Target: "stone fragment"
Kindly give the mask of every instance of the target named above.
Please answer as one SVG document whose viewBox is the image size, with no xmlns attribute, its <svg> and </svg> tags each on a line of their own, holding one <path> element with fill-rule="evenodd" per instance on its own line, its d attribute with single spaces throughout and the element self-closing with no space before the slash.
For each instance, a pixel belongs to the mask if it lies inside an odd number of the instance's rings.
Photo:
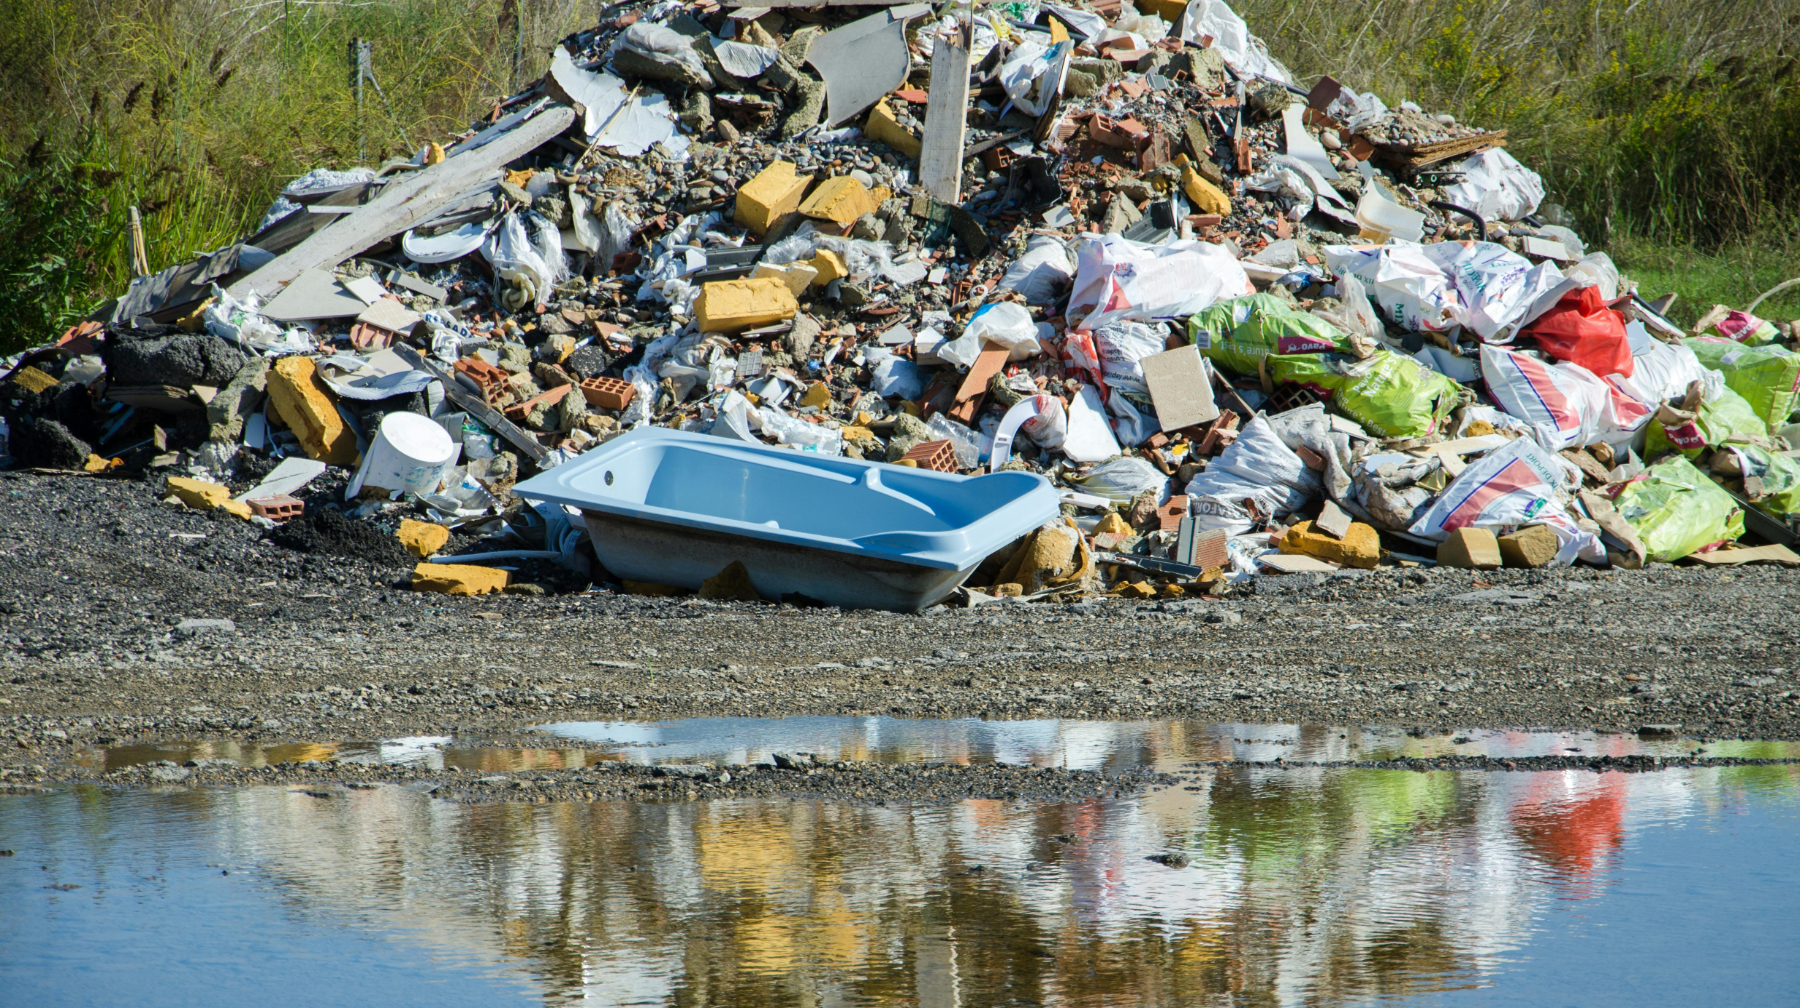
<svg viewBox="0 0 1800 1008">
<path fill-rule="evenodd" d="M 798 302 L 782 280 L 771 277 L 717 281 L 705 283 L 693 306 L 700 332 L 730 334 L 793 317 L 799 310 Z"/>
<path fill-rule="evenodd" d="M 503 591 L 507 585 L 509 576 L 506 570 L 473 565 L 419 563 L 415 568 L 412 584 L 413 590 L 435 592 L 451 595 L 476 595 Z"/>
<path fill-rule="evenodd" d="M 450 531 L 445 527 L 438 524 L 403 518 L 396 536 L 404 547 L 415 556 L 422 559 L 430 557 L 443 548 L 450 538 Z"/>
<path fill-rule="evenodd" d="M 1560 549 L 1560 543 L 1550 526 L 1540 524 L 1528 526 L 1499 537 L 1498 545 L 1505 567 L 1538 568 L 1546 566 L 1554 560 Z"/>
<path fill-rule="evenodd" d="M 765 234 L 783 215 L 797 211 L 811 179 L 811 175 L 797 174 L 797 166 L 790 162 L 777 160 L 743 185 L 737 192 L 734 219 L 759 236 Z"/>
<path fill-rule="evenodd" d="M 1449 537 L 1439 545 L 1436 557 L 1440 565 L 1457 568 L 1487 570 L 1501 568 L 1503 560 L 1497 538 L 1491 529 L 1468 526 L 1450 531 Z"/>
<path fill-rule="evenodd" d="M 289 356 L 277 361 L 270 370 L 267 379 L 267 387 L 271 402 L 279 417 L 298 438 L 310 458 L 336 465 L 348 466 L 356 460 L 356 441 L 318 377 L 314 360 L 301 356 Z"/>
</svg>

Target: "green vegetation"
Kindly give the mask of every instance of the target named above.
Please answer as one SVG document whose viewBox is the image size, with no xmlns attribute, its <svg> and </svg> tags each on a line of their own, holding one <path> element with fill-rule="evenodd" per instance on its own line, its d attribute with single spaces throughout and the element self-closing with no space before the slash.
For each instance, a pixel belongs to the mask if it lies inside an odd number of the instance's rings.
<svg viewBox="0 0 1800 1008">
<path fill-rule="evenodd" d="M 251 229 L 282 184 L 311 168 L 375 164 L 460 128 L 513 85 L 542 73 L 548 45 L 569 31 L 594 24 L 603 5 L 593 0 L 0 0 L 0 234 L 0 284 L 9 301 L 0 319 L 0 353 L 42 341 L 125 287 L 129 279 L 126 208 L 140 206 L 153 271 L 226 243 Z M 1474 124 L 1507 129 L 1514 153 L 1544 173 L 1553 193 L 1650 293 L 1679 290 L 1685 318 L 1716 301 L 1739 304 L 1800 268 L 1800 73 L 1800 24 L 1787 0 L 1328 0 L 1239 0 L 1238 10 L 1303 79 L 1325 73 L 1396 103 L 1406 98 Z M 379 93 L 370 88 L 360 112 L 348 84 L 347 46 L 351 38 L 370 39 Z"/>
</svg>

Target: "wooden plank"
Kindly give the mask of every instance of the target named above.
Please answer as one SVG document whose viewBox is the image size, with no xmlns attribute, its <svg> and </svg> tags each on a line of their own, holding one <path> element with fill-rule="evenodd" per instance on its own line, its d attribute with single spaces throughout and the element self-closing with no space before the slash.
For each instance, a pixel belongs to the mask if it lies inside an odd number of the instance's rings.
<svg viewBox="0 0 1800 1008">
<path fill-rule="evenodd" d="M 969 104 L 969 67 L 973 27 L 965 18 L 958 26 L 954 39 L 946 39 L 940 34 L 935 37 L 921 156 L 919 160 L 919 177 L 924 190 L 939 201 L 951 205 L 960 205 L 960 188 L 966 120 Z"/>
<path fill-rule="evenodd" d="M 332 267 L 380 241 L 421 222 L 480 183 L 499 177 L 503 166 L 565 131 L 574 120 L 574 110 L 566 106 L 552 106 L 496 139 L 387 184 L 378 197 L 304 240 L 256 271 L 232 284 L 227 293 L 241 300 L 253 291 L 268 298 L 307 269 Z"/>
<path fill-rule="evenodd" d="M 444 370 L 434 361 L 405 344 L 396 344 L 393 349 L 410 367 L 430 373 L 441 382 L 449 399 L 537 462 L 541 462 L 548 456 L 548 452 L 531 433 L 520 428 L 491 406 L 480 396 L 459 383 L 455 376 Z"/>
<path fill-rule="evenodd" d="M 956 394 L 953 407 L 946 414 L 964 424 L 972 424 L 974 417 L 985 397 L 991 379 L 1002 372 L 1010 355 L 1009 348 L 985 343 L 984 348 L 972 364 Z"/>
</svg>

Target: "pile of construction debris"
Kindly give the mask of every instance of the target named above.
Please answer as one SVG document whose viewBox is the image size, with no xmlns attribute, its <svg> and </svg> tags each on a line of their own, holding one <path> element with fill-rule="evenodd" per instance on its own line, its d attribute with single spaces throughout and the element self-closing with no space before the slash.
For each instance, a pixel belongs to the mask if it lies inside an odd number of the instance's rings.
<svg viewBox="0 0 1800 1008">
<path fill-rule="evenodd" d="M 511 486 L 644 424 L 957 473 L 1024 468 L 1063 489 L 1066 516 L 982 564 L 968 582 L 997 595 L 1218 593 L 1256 573 L 1439 563 L 1473 566 L 1782 560 L 1800 504 L 1794 328 L 1721 308 L 1685 333 L 1584 242 L 1497 133 L 1323 80 L 1302 89 L 1222 0 L 755 6 L 623 3 L 554 49 L 548 74 L 460 134 L 374 169 L 316 170 L 292 183 L 243 242 L 146 277 L 56 341 L 8 361 L 2 395 L 11 465 L 155 479 L 173 500 L 276 526 L 325 511 L 398 532 L 421 559 L 465 532 L 466 554 L 418 584 L 456 592 L 499 588 L 520 557 L 586 568 L 582 529 L 566 508 L 517 500 Z M 498 573 L 457 578 L 472 553 Z M 1732 549 L 1746 527 L 1769 547 Z"/>
</svg>

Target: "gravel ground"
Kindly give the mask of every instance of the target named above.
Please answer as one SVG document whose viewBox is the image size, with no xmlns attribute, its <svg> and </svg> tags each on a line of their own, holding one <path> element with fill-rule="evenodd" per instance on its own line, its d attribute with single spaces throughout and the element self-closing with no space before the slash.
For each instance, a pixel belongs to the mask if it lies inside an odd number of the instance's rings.
<svg viewBox="0 0 1800 1008">
<path fill-rule="evenodd" d="M 1484 572 L 1417 570 L 1268 577 L 1231 599 L 1158 602 L 1002 603 L 914 615 L 592 593 L 452 598 L 409 591 L 410 569 L 382 551 L 295 552 L 239 519 L 161 504 L 155 483 L 0 473 L 0 761 L 13 782 L 56 776 L 76 745 L 212 738 L 267 742 L 442 734 L 473 741 L 516 736 L 527 725 L 566 720 L 822 714 L 922 717 L 1182 717 L 1220 721 L 1396 724 L 1428 730 L 1542 727 L 1628 731 L 1664 724 L 1694 738 L 1800 739 L 1800 678 L 1793 667 L 1800 572 L 1763 567 L 1725 571 L 1658 565 L 1644 571 Z M 184 619 L 231 620 L 232 629 L 177 629 Z"/>
</svg>

